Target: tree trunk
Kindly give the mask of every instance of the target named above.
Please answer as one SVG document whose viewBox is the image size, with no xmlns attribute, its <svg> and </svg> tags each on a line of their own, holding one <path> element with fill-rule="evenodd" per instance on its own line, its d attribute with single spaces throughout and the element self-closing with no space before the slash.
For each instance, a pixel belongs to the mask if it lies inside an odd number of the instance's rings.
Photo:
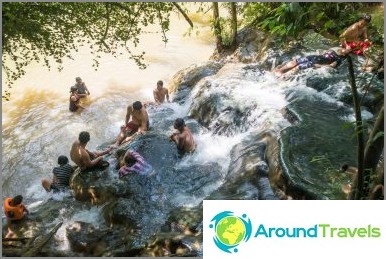
<svg viewBox="0 0 386 259">
<path fill-rule="evenodd" d="M 364 157 L 364 182 L 363 191 L 365 196 L 368 197 L 369 195 L 369 191 L 370 181 L 372 182 L 377 179 L 371 179 L 371 175 L 375 173 L 384 148 L 384 138 L 383 134 L 384 128 L 384 106 L 382 106 L 375 123 L 366 145 Z M 377 138 L 374 140 L 375 136 Z"/>
<path fill-rule="evenodd" d="M 358 164 L 357 169 L 358 167 L 357 175 L 354 182 L 353 182 L 351 191 L 349 195 L 349 199 L 357 200 L 363 197 L 364 175 L 363 170 L 364 172 L 364 150 L 363 129 L 360 106 L 357 90 L 354 73 L 352 60 L 350 56 L 347 57 L 348 62 L 349 74 L 349 78 L 352 91 L 354 107 L 356 120 L 356 133 L 358 144 L 357 156 Z"/>
<path fill-rule="evenodd" d="M 213 17 L 214 21 L 213 25 L 214 29 L 214 33 L 216 38 L 216 43 L 217 51 L 220 52 L 223 50 L 223 45 L 221 33 L 221 28 L 220 21 L 218 3 L 216 2 L 214 2 L 212 3 L 213 7 Z"/>
<path fill-rule="evenodd" d="M 231 2 L 231 19 L 232 35 L 232 39 L 230 47 L 233 49 L 236 47 L 237 39 L 237 7 L 235 2 Z"/>
</svg>

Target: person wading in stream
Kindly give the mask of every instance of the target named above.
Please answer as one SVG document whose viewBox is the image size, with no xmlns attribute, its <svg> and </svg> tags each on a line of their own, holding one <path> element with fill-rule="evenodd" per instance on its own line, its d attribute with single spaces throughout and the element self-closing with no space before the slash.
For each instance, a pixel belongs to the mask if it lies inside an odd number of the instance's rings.
<svg viewBox="0 0 386 259">
<path fill-rule="evenodd" d="M 69 111 L 74 112 L 76 112 L 79 108 L 84 109 L 86 108 L 80 104 L 80 98 L 86 96 L 86 94 L 78 94 L 77 92 L 77 88 L 74 86 L 73 85 L 70 89 L 70 93 L 71 93 L 69 101 Z"/>
<path fill-rule="evenodd" d="M 149 118 L 148 113 L 146 109 L 139 100 L 128 106 L 126 115 L 125 124 L 121 126 L 119 135 L 117 136 L 116 141 L 111 147 L 118 147 L 121 143 L 127 142 L 131 140 L 136 136 L 144 133 L 149 130 Z"/>
<path fill-rule="evenodd" d="M 91 94 L 90 93 L 87 87 L 80 77 L 77 77 L 75 78 L 76 82 L 74 86 L 77 90 L 77 93 L 83 96 L 80 97 L 88 97 L 86 96 Z"/>
<path fill-rule="evenodd" d="M 181 154 L 193 152 L 196 148 L 196 144 L 194 140 L 193 136 L 189 128 L 185 125 L 185 121 L 181 118 L 177 118 L 174 123 L 174 128 L 178 130 L 178 132 L 173 133 L 170 137 L 171 141 L 175 142 L 178 150 Z"/>
<path fill-rule="evenodd" d="M 107 150 L 100 152 L 91 152 L 85 148 L 90 139 L 90 135 L 88 131 L 84 131 L 79 134 L 78 140 L 74 142 L 71 148 L 70 155 L 71 159 L 75 164 L 79 166 L 82 171 L 87 171 L 88 169 L 108 167 L 109 163 L 103 160 L 103 156 L 111 151 L 112 148 L 108 148 Z"/>
</svg>

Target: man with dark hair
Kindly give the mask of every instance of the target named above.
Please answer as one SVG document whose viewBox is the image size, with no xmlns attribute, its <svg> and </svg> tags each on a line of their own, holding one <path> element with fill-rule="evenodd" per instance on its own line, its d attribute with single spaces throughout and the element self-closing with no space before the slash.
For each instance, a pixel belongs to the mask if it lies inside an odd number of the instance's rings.
<svg viewBox="0 0 386 259">
<path fill-rule="evenodd" d="M 15 221 L 18 221 L 24 218 L 26 214 L 29 214 L 29 212 L 22 202 L 23 200 L 23 196 L 19 195 L 18 195 L 13 198 L 6 198 L 3 205 L 4 207 L 4 212 L 7 220 L 8 232 L 6 236 L 6 238 L 11 237 L 14 233 L 11 229 L 11 223 Z"/>
<path fill-rule="evenodd" d="M 126 115 L 125 124 L 121 126 L 120 132 L 115 142 L 111 147 L 117 147 L 121 144 L 129 141 L 137 135 L 145 133 L 149 128 L 149 119 L 147 111 L 140 101 L 136 101 L 131 105 L 128 106 Z"/>
<path fill-rule="evenodd" d="M 71 160 L 83 170 L 91 169 L 97 167 L 104 167 L 108 166 L 108 162 L 103 160 L 103 156 L 111 151 L 111 148 L 101 152 L 91 152 L 86 149 L 86 146 L 90 139 L 90 135 L 88 131 L 84 131 L 79 134 L 78 140 L 73 143 L 70 153 Z"/>
<path fill-rule="evenodd" d="M 344 31 L 340 36 L 340 40 L 343 47 L 352 50 L 352 53 L 359 55 L 361 55 L 373 44 L 369 41 L 367 33 L 367 26 L 371 20 L 371 15 L 365 14 L 359 21 L 353 24 Z"/>
<path fill-rule="evenodd" d="M 178 150 L 183 153 L 188 152 L 192 152 L 196 149 L 196 144 L 193 138 L 193 136 L 191 132 L 187 126 L 185 125 L 185 121 L 181 118 L 177 118 L 174 123 L 174 128 L 178 130 L 179 131 L 174 133 L 170 136 L 170 140 L 176 143 L 177 147 Z"/>
<path fill-rule="evenodd" d="M 42 181 L 42 185 L 47 192 L 49 192 L 53 189 L 53 192 L 57 192 L 66 190 L 69 186 L 70 177 L 71 177 L 74 171 L 73 166 L 69 165 L 69 161 L 67 157 L 63 155 L 62 155 L 58 157 L 58 161 L 59 167 L 54 167 L 52 172 L 53 174 L 53 180 L 51 181 L 47 179 L 43 179 Z"/>
<path fill-rule="evenodd" d="M 156 89 L 153 90 L 153 95 L 156 105 L 159 105 L 165 101 L 165 96 L 167 100 L 167 102 L 171 102 L 169 100 L 169 96 L 168 89 L 163 87 L 163 81 L 159 80 L 157 83 L 157 85 Z"/>
<path fill-rule="evenodd" d="M 120 178 L 129 174 L 135 173 L 136 174 L 145 175 L 149 175 L 153 170 L 152 166 L 147 162 L 145 160 L 139 153 L 131 150 L 127 150 L 120 164 L 123 164 L 120 168 L 118 172 Z"/>
</svg>

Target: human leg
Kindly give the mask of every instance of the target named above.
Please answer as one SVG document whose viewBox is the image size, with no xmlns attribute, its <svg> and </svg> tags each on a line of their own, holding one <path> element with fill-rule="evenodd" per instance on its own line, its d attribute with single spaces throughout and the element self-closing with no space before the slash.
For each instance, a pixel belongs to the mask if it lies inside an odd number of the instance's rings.
<svg viewBox="0 0 386 259">
<path fill-rule="evenodd" d="M 51 190 L 51 186 L 52 182 L 51 181 L 47 179 L 43 179 L 42 181 L 42 185 L 44 189 L 48 192 L 52 191 Z"/>
<path fill-rule="evenodd" d="M 274 69 L 274 72 L 279 74 L 283 74 L 284 73 L 288 70 L 293 68 L 297 66 L 298 64 L 296 59 L 293 60 L 278 68 Z"/>
</svg>

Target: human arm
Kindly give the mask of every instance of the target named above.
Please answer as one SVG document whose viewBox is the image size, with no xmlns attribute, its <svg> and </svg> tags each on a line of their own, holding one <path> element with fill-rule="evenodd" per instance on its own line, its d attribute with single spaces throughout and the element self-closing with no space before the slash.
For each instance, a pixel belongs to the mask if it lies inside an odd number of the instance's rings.
<svg viewBox="0 0 386 259">
<path fill-rule="evenodd" d="M 97 152 L 94 152 L 94 154 L 97 158 L 98 157 L 108 154 L 112 149 L 112 147 L 107 148 L 106 150 L 99 152 L 95 151 Z"/>
<path fill-rule="evenodd" d="M 164 89 L 166 90 L 166 96 L 167 102 L 170 102 L 169 97 L 168 89 Z"/>
<path fill-rule="evenodd" d="M 132 110 L 132 106 L 130 104 L 127 108 L 127 111 L 125 119 L 125 125 L 124 125 L 125 127 L 128 123 L 131 117 Z"/>
<path fill-rule="evenodd" d="M 90 93 L 87 87 L 83 81 L 83 85 L 85 89 L 85 90 L 87 93 L 87 95 L 90 95 Z M 85 93 L 85 95 L 86 95 L 86 94 Z"/>
<path fill-rule="evenodd" d="M 76 107 L 84 109 L 86 108 L 82 106 L 76 96 L 71 96 L 71 99 L 74 103 Z M 85 97 L 85 94 L 79 94 L 78 96 L 82 97 L 80 96 L 84 95 Z"/>
<path fill-rule="evenodd" d="M 326 67 L 330 67 L 335 68 L 337 65 L 337 61 L 335 61 L 329 64 L 314 64 L 314 67 L 319 68 L 324 67 L 328 66 Z"/>
<path fill-rule="evenodd" d="M 148 128 L 148 123 L 149 119 L 148 114 L 146 110 L 146 109 L 143 108 L 141 111 L 141 124 L 138 130 L 139 135 L 140 134 L 147 131 L 148 130 L 147 126 Z"/>
<path fill-rule="evenodd" d="M 99 163 L 103 158 L 102 156 L 98 156 L 94 153 L 91 152 L 87 150 L 86 151 L 82 150 L 81 153 L 82 159 L 82 163 L 84 168 L 88 168 L 93 167 Z M 96 158 L 92 160 L 91 159 L 90 155 Z"/>
</svg>

